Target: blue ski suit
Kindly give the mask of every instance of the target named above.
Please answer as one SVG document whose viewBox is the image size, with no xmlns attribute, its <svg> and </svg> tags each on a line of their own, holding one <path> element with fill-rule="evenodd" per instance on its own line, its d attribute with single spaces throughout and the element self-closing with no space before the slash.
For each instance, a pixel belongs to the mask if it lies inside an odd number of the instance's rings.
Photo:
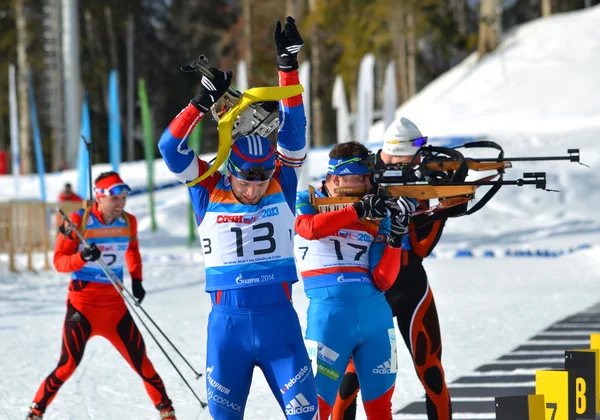
<svg viewBox="0 0 600 420">
<path fill-rule="evenodd" d="M 206 291 L 211 294 L 212 308 L 208 319 L 206 377 L 209 410 L 213 419 L 242 419 L 251 384 L 254 367 L 260 367 L 286 418 L 300 420 L 317 418 L 318 408 L 315 380 L 303 338 L 297 314 L 292 305 L 292 285 L 297 279 L 293 250 L 294 207 L 299 173 L 306 156 L 306 122 L 301 95 L 280 101 L 280 126 L 278 134 L 276 170 L 261 201 L 255 205 L 242 204 L 234 197 L 228 177 L 218 171 L 188 189 L 195 214 L 205 259 Z M 187 138 L 203 115 L 195 106 L 189 105 L 171 123 L 161 137 L 159 148 L 169 169 L 183 183 L 194 180 L 209 168 L 209 164 L 199 158 L 187 145 Z M 279 72 L 280 86 L 298 84 L 298 71 Z"/>
<path fill-rule="evenodd" d="M 383 292 L 392 285 L 399 271 L 400 248 L 394 248 L 386 244 L 390 228 L 389 218 L 377 223 L 363 219 L 359 220 L 356 212 L 352 206 L 330 212 L 317 214 L 310 202 L 308 192 L 304 191 L 298 194 L 296 205 L 297 217 L 295 227 L 297 235 L 295 242 L 296 258 L 304 283 L 305 294 L 310 299 L 306 337 L 310 356 L 316 355 L 317 385 L 321 418 L 329 418 L 344 372 L 351 356 L 354 362 L 360 383 L 366 412 L 369 419 L 391 419 L 391 401 L 397 372 L 396 349 L 396 339 L 392 314 Z M 317 196 L 324 196 L 321 191 L 315 191 Z M 311 344 L 315 347 L 311 353 Z"/>
</svg>

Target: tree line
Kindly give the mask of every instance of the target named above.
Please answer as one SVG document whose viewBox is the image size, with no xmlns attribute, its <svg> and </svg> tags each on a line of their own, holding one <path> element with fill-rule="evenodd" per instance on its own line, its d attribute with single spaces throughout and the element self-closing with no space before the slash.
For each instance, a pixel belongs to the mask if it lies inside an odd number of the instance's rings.
<svg viewBox="0 0 600 420">
<path fill-rule="evenodd" d="M 394 59 L 397 70 L 397 93 L 400 103 L 413 96 L 428 83 L 477 50 L 481 23 L 499 20 L 504 31 L 547 13 L 563 12 L 598 4 L 600 0 L 505 0 L 500 8 L 501 0 L 320 0 L 148 0 L 106 1 L 78 0 L 81 83 L 88 95 L 96 162 L 108 162 L 108 76 L 111 69 L 118 70 L 122 121 L 125 128 L 126 52 L 128 19 L 134 28 L 134 47 L 135 79 L 144 78 L 152 111 L 154 133 L 157 138 L 170 121 L 187 103 L 199 87 L 200 75 L 180 72 L 179 67 L 203 54 L 210 58 L 211 66 L 234 70 L 239 60 L 246 60 L 250 86 L 277 85 L 277 77 L 272 36 L 273 24 L 291 14 L 297 21 L 306 42 L 299 59 L 311 61 L 311 129 L 314 146 L 335 143 L 335 115 L 331 105 L 332 86 L 337 73 L 343 77 L 352 111 L 356 110 L 356 78 L 360 60 L 368 52 L 376 56 L 376 104 L 380 104 L 383 73 L 388 62 Z M 27 96 L 27 72 L 31 71 L 46 167 L 50 170 L 60 170 L 63 152 L 54 147 L 61 133 L 52 127 L 52 112 L 59 95 L 56 81 L 49 80 L 47 70 L 48 29 L 46 24 L 49 13 L 58 2 L 51 0 L 0 0 L 0 151 L 10 149 L 8 82 L 8 63 L 15 63 L 17 67 L 22 169 L 26 174 L 34 171 L 31 134 Z M 216 124 L 204 124 L 202 150 L 206 152 L 217 150 Z M 136 140 L 140 146 L 134 157 L 141 160 L 143 154 L 139 107 L 136 107 Z M 498 12 L 490 19 L 482 10 L 491 1 Z"/>
</svg>

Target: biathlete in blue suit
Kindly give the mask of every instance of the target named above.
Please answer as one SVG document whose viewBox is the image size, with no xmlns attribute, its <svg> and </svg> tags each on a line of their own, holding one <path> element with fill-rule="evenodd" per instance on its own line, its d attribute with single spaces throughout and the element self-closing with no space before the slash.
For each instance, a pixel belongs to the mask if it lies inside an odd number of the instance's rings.
<svg viewBox="0 0 600 420">
<path fill-rule="evenodd" d="M 189 188 L 205 258 L 206 290 L 211 295 L 212 307 L 208 320 L 206 378 L 209 409 L 213 419 L 242 419 L 255 365 L 262 370 L 282 410 L 288 419 L 318 419 L 318 406 L 315 381 L 303 339 L 298 317 L 292 305 L 292 284 L 297 281 L 293 247 L 294 210 L 299 172 L 306 158 L 306 122 L 301 94 L 280 102 L 280 125 L 276 151 L 267 138 L 256 135 L 244 136 L 234 141 L 227 164 L 228 176 L 217 172 Z M 169 169 L 183 184 L 193 181 L 208 170 L 209 164 L 199 158 L 188 146 L 187 140 L 194 127 L 230 86 L 232 73 L 211 69 L 214 79 L 203 76 L 201 90 L 191 102 L 171 123 L 162 136 L 159 147 Z M 299 84 L 297 54 L 304 43 L 292 18 L 288 17 L 282 31 L 280 22 L 274 27 L 280 86 Z"/>
<path fill-rule="evenodd" d="M 369 194 L 353 205 L 329 212 L 317 212 L 310 200 L 308 192 L 300 192 L 296 203 L 297 217 L 295 227 L 297 235 L 295 242 L 296 258 L 304 283 L 305 292 L 310 301 L 308 310 L 307 345 L 316 347 L 310 354 L 316 354 L 319 407 L 321 419 L 329 419 L 342 378 L 351 357 L 353 359 L 361 386 L 367 418 L 371 420 L 392 420 L 391 401 L 397 372 L 396 339 L 391 310 L 384 296 L 384 291 L 390 288 L 399 273 L 402 237 L 408 231 L 409 213 L 398 203 L 399 210 L 391 216 L 383 198 Z M 353 188 L 372 189 L 369 168 L 362 163 L 369 151 L 358 142 L 337 144 L 331 151 L 327 176 L 320 190 L 315 192 L 316 197 L 338 197 L 337 188 Z"/>
</svg>

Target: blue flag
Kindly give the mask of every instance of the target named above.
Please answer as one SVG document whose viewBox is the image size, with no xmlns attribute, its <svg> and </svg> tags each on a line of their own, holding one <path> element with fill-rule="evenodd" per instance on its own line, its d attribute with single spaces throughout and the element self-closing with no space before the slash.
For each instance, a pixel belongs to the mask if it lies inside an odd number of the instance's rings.
<svg viewBox="0 0 600 420">
<path fill-rule="evenodd" d="M 119 98 L 118 93 L 118 84 L 117 71 L 113 69 L 110 73 L 109 80 L 109 149 L 110 161 L 113 171 L 118 172 L 121 161 L 122 155 L 121 130 L 120 121 Z"/>
<path fill-rule="evenodd" d="M 47 200 L 46 196 L 45 177 L 45 168 L 42 148 L 38 123 L 33 84 L 31 72 L 28 72 L 28 81 L 30 109 L 30 117 L 32 126 L 37 170 L 40 181 L 40 186 L 41 200 L 46 203 Z"/>
<path fill-rule="evenodd" d="M 90 181 L 89 176 L 89 166 L 90 162 L 89 158 L 89 154 L 84 141 L 83 136 L 89 142 L 91 142 L 91 129 L 88 102 L 88 96 L 86 91 L 84 95 L 81 114 L 81 135 L 79 143 L 78 158 L 77 168 L 78 172 L 77 193 L 84 200 L 90 197 L 89 185 Z"/>
</svg>

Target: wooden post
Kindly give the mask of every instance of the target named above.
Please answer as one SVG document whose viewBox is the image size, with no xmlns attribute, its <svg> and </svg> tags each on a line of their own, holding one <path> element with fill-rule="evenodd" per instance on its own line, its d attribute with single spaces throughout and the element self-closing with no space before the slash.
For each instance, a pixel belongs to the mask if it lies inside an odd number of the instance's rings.
<svg viewBox="0 0 600 420">
<path fill-rule="evenodd" d="M 547 17 L 551 15 L 552 14 L 551 1 L 552 0 L 543 0 L 541 1 L 542 17 Z"/>
<path fill-rule="evenodd" d="M 21 163 L 20 167 L 24 174 L 28 174 L 32 172 L 32 144 L 30 132 L 31 131 L 29 115 L 29 103 L 27 75 L 28 69 L 28 48 L 30 43 L 28 29 L 26 13 L 26 0 L 18 0 L 14 2 L 14 12 L 17 40 L 16 44 L 18 77 L 17 76 L 18 94 L 19 119 L 20 157 Z"/>
<path fill-rule="evenodd" d="M 414 14 L 411 8 L 409 8 L 406 16 L 407 40 L 407 95 L 409 99 L 414 96 L 416 92 L 416 58 L 417 54 L 416 49 L 416 40 L 415 31 Z"/>
<path fill-rule="evenodd" d="M 41 201 L 40 205 L 42 225 L 42 241 L 41 246 L 44 257 L 44 269 L 49 271 L 50 267 L 48 255 L 48 251 L 50 247 L 49 236 L 49 227 L 50 229 L 49 222 L 48 211 L 45 203 Z"/>
<path fill-rule="evenodd" d="M 498 29 L 501 22 L 497 22 L 501 17 L 498 12 L 498 4 L 497 0 L 482 0 L 480 8 L 479 36 L 478 43 L 478 52 L 480 60 L 485 54 L 494 50 L 497 46 L 499 42 L 499 36 Z"/>
<path fill-rule="evenodd" d="M 27 202 L 26 207 L 26 223 L 27 245 L 27 253 L 28 263 L 27 267 L 31 272 L 33 269 L 33 260 L 32 256 L 33 252 L 33 237 L 32 233 L 33 229 L 32 210 L 32 204 Z"/>
<path fill-rule="evenodd" d="M 325 145 L 325 103 L 322 92 L 325 91 L 324 83 L 320 74 L 323 69 L 323 47 L 321 37 L 322 28 L 316 22 L 312 22 L 312 24 L 308 34 L 308 38 L 311 46 L 310 58 L 311 68 L 311 104 L 305 104 L 305 107 L 311 107 L 312 143 L 315 146 L 321 146 Z M 308 0 L 309 13 L 313 13 L 319 7 L 319 0 Z"/>
<path fill-rule="evenodd" d="M 406 17 L 404 1 L 400 1 L 393 9 L 390 15 L 392 24 L 396 26 L 396 30 L 391 31 L 392 41 L 396 52 L 397 60 L 398 75 L 400 82 L 400 102 L 405 102 L 408 98 L 407 50 L 406 41 Z"/>
<path fill-rule="evenodd" d="M 247 78 L 249 86 L 252 86 L 254 61 L 253 58 L 253 47 L 254 45 L 252 35 L 253 37 L 252 24 L 252 12 L 253 0 L 242 0 L 242 8 L 244 44 L 244 48 L 243 57 L 246 63 L 247 74 Z"/>
</svg>

